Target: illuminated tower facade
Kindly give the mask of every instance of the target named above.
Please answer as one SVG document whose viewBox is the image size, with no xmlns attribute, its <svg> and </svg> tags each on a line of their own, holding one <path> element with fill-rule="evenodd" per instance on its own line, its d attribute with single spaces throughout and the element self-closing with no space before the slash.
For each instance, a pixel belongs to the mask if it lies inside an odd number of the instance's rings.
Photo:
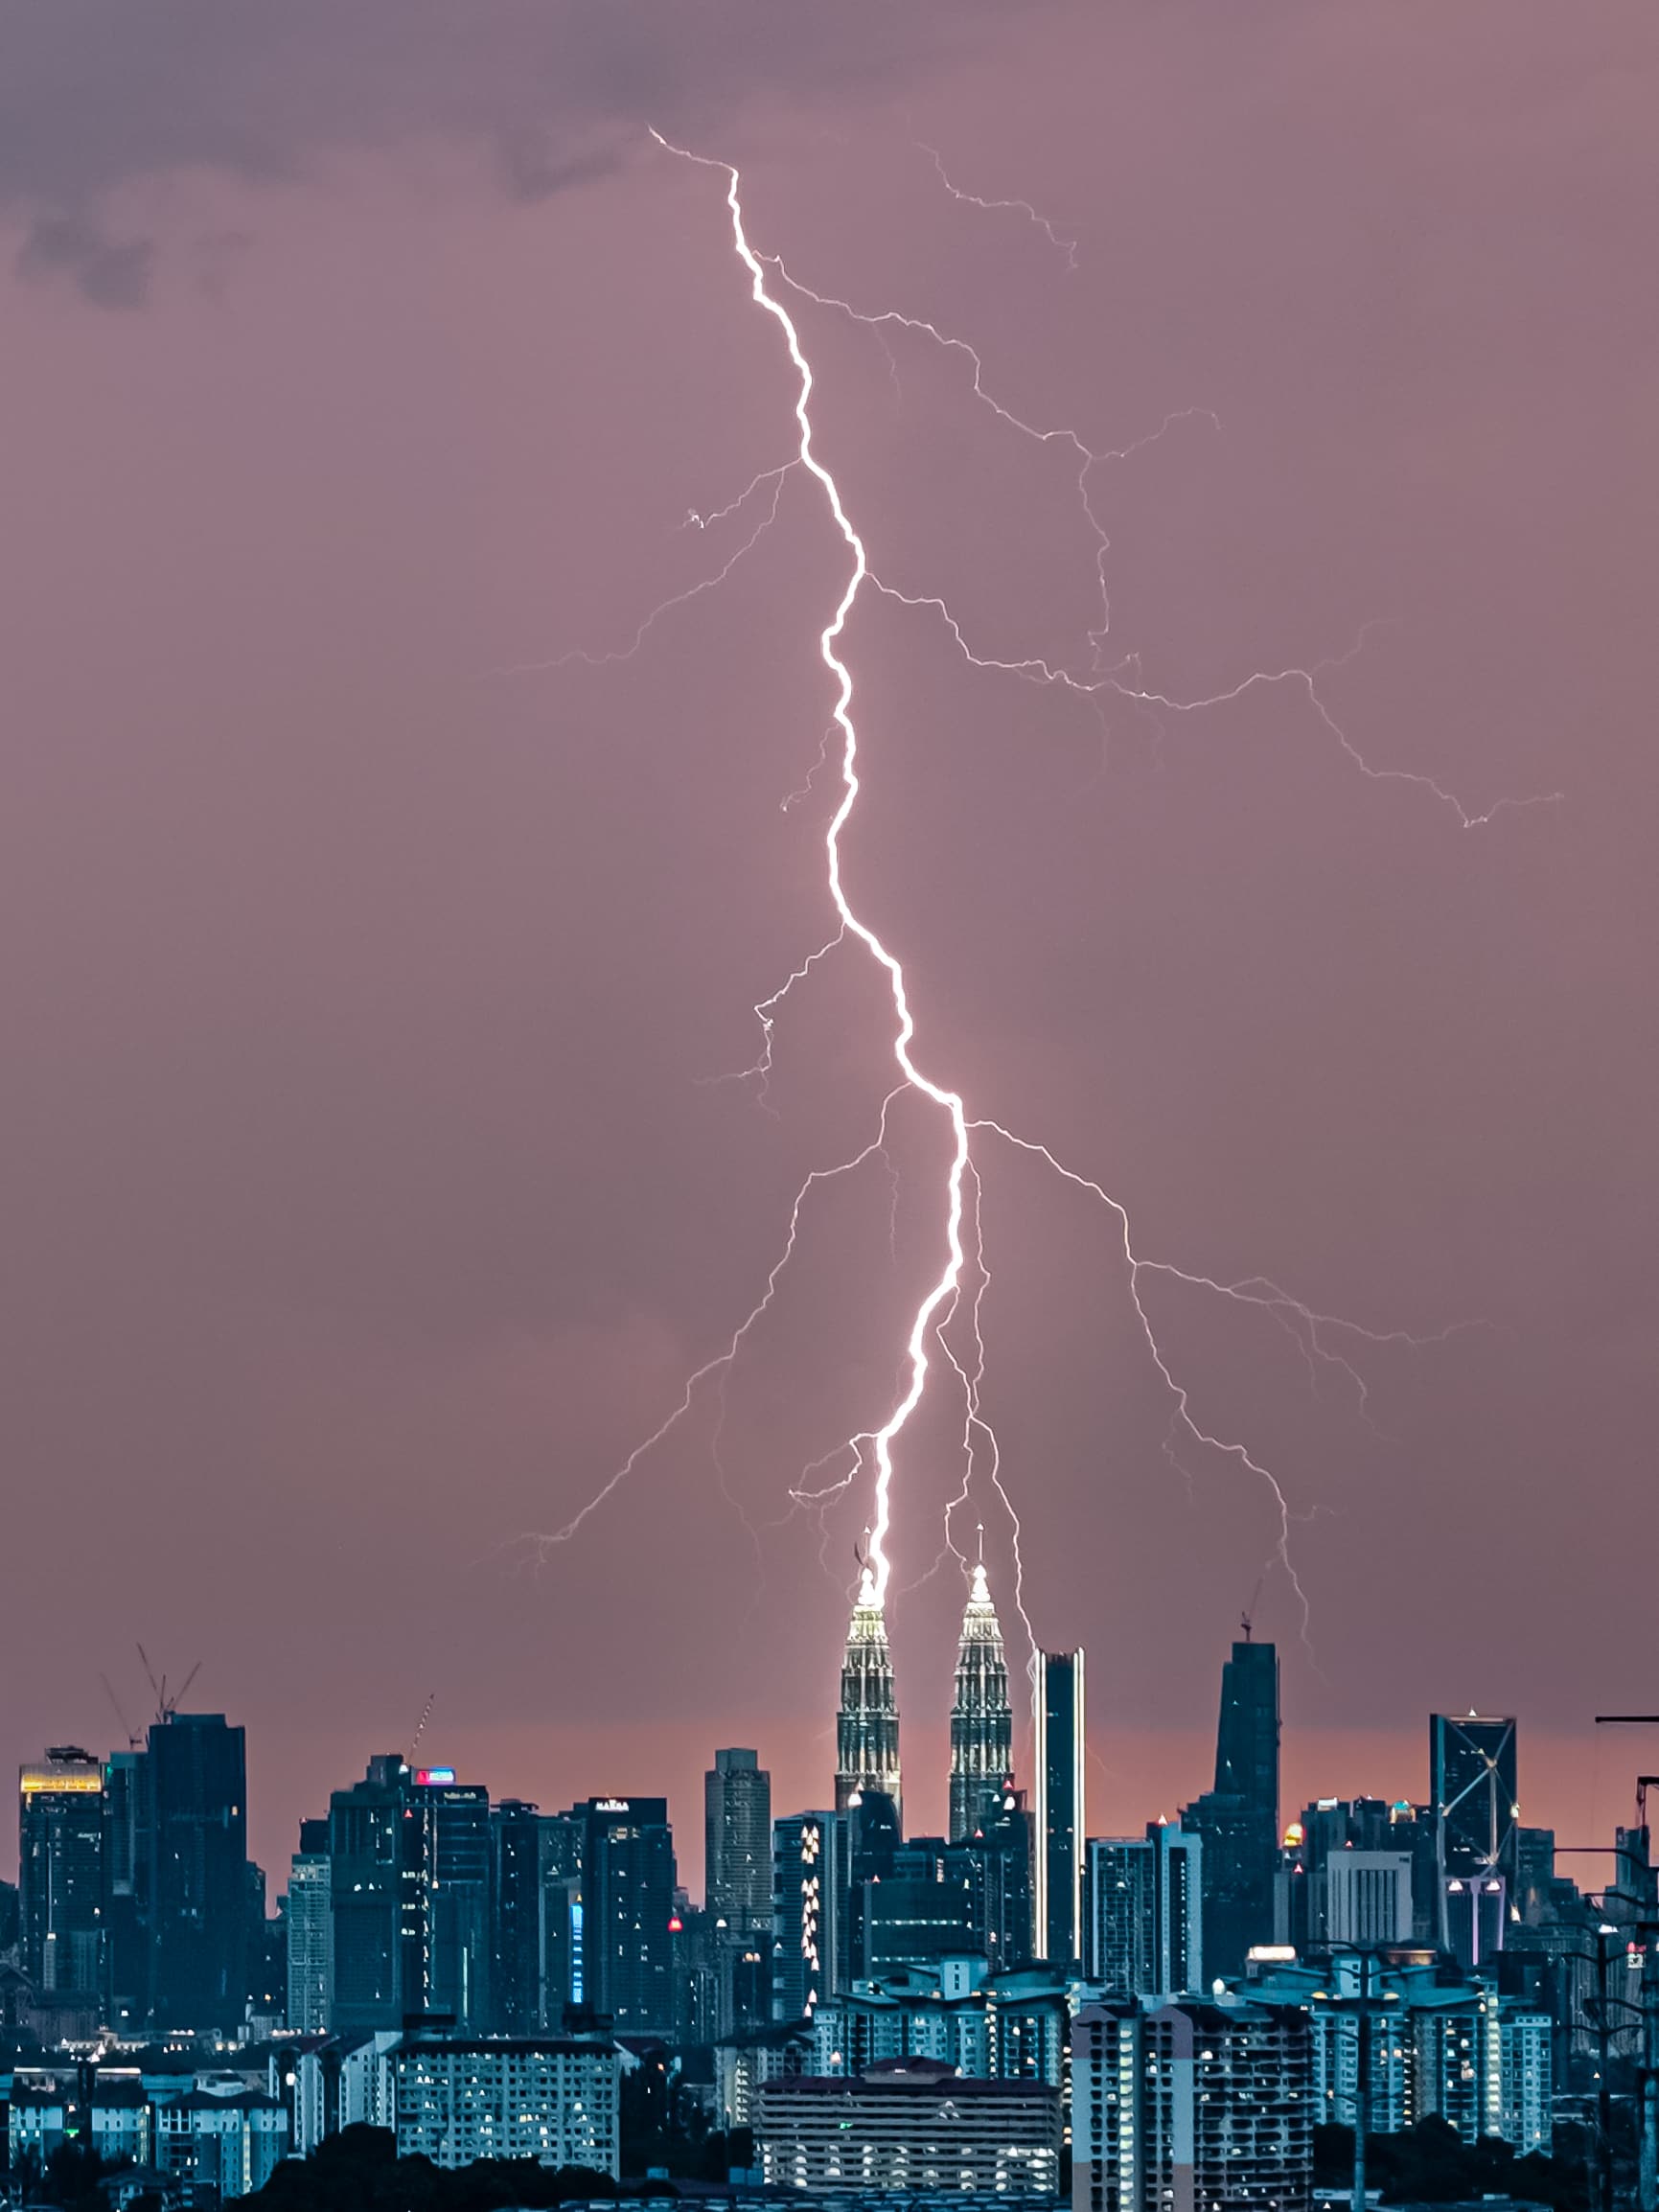
<svg viewBox="0 0 1659 2212">
<path fill-rule="evenodd" d="M 1002 1637 L 982 1561 L 975 1566 L 959 1641 L 951 1723 L 950 1839 L 954 1844 L 972 1838 L 990 1812 L 1012 1771 L 1012 1717 Z"/>
<path fill-rule="evenodd" d="M 842 1811 L 864 1790 L 878 1790 L 900 1803 L 899 1720 L 890 1653 L 883 1608 L 870 1569 L 865 1566 L 850 1624 L 843 1660 L 837 1739 L 836 1810 Z"/>
</svg>

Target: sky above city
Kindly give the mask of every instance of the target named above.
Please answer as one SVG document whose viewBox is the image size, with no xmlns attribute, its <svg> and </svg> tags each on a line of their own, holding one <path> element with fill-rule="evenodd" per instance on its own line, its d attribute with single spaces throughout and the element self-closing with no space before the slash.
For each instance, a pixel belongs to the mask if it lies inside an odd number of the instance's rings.
<svg viewBox="0 0 1659 2212">
<path fill-rule="evenodd" d="M 1655 530 L 1651 219 L 1659 20 L 1637 1 L 863 8 L 365 4 L 58 6 L 12 21 L 0 150 L 7 802 L 0 818 L 7 1062 L 0 1761 L 120 1740 L 152 1705 L 133 1646 L 249 1729 L 253 1848 L 280 1868 L 298 1820 L 430 1714 L 421 1752 L 550 1809 L 590 1792 L 669 1790 L 695 1882 L 702 1773 L 716 1743 L 757 1744 L 783 1809 L 828 1797 L 838 1665 L 870 1483 L 791 1510 L 893 1406 L 910 1315 L 939 1266 L 947 1131 L 922 1102 L 898 1103 L 887 1155 L 810 1192 L 774 1304 L 731 1369 L 566 1542 L 551 1545 L 761 1296 L 803 1179 L 869 1144 L 892 1064 L 880 972 L 843 946 L 778 1009 L 770 1094 L 733 1080 L 762 1048 L 754 1007 L 832 933 L 822 841 L 837 791 L 818 635 L 848 573 L 820 489 L 798 471 L 739 495 L 796 450 L 791 364 L 734 255 L 721 172 L 674 158 L 650 132 L 740 168 L 749 237 L 817 292 L 963 337 L 1004 408 L 1092 449 L 1119 691 L 1089 695 L 969 666 L 938 613 L 866 592 L 847 627 L 865 784 L 843 845 L 849 893 L 907 966 L 923 1066 L 1127 1206 L 1139 1254 L 1219 1285 L 1271 1282 L 1331 1323 L 1144 1272 L 1143 1307 L 1199 1428 L 1244 1444 L 1284 1489 L 1294 1587 L 1268 1483 L 1184 1432 L 1131 1301 L 1118 1218 L 1033 1156 L 982 1137 L 984 1414 L 1001 1442 L 1002 1498 L 983 1440 L 956 1541 L 984 1548 L 1017 1660 L 1016 1570 L 1036 1636 L 1089 1651 L 1094 1831 L 1131 1830 L 1209 1784 L 1218 1668 L 1243 1613 L 1282 1650 L 1288 1805 L 1316 1793 L 1423 1794 L 1430 1708 L 1518 1712 L 1525 1816 L 1605 1834 L 1647 1753 L 1594 1740 L 1593 1714 L 1652 1705 L 1657 814 L 1648 659 Z M 1099 605 L 1074 445 L 1025 438 L 976 399 L 968 355 L 795 299 L 819 447 L 884 583 L 948 607 L 979 657 L 1088 669 Z M 912 1827 L 943 1821 L 943 1730 L 963 1587 L 942 1523 L 964 1474 L 962 1387 L 939 1362 L 896 1466 L 890 1605 Z"/>
</svg>

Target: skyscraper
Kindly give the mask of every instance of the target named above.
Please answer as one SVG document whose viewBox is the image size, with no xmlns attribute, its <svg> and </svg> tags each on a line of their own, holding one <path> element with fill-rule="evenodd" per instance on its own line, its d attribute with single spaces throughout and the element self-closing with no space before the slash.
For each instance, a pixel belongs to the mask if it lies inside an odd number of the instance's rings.
<svg viewBox="0 0 1659 2212">
<path fill-rule="evenodd" d="M 286 2025 L 296 2034 L 315 2034 L 327 2031 L 330 2019 L 333 1953 L 328 1820 L 316 1819 L 300 1823 L 299 1846 L 290 1862 L 287 1912 L 288 1944 Z"/>
<path fill-rule="evenodd" d="M 951 1747 L 949 1834 L 953 1843 L 971 1838 L 996 1803 L 1012 1770 L 1012 1718 L 1005 1656 L 1000 1624 L 990 1596 L 983 1561 L 975 1566 L 960 1633 L 950 1730 Z"/>
<path fill-rule="evenodd" d="M 771 1774 L 759 1768 L 757 1753 L 750 1749 L 717 1749 L 714 1767 L 704 1774 L 706 1903 L 711 1916 L 725 1922 L 733 1938 L 749 1939 L 770 1929 L 772 1906 Z"/>
<path fill-rule="evenodd" d="M 460 2032 L 479 2034 L 490 2025 L 491 1904 L 492 1855 L 489 1796 L 483 1785 L 459 1785 L 451 1767 L 425 1767 L 413 1772 L 414 1797 L 425 1826 L 429 1890 L 431 1962 L 429 2003 L 433 2012 L 452 2016 Z"/>
<path fill-rule="evenodd" d="M 1034 1940 L 1039 1955 L 1054 1965 L 1066 1967 L 1081 1958 L 1081 1916 L 1085 1815 L 1085 1695 L 1084 1652 L 1080 1650 L 1037 1653 L 1034 1696 L 1036 1798 L 1033 1846 Z"/>
<path fill-rule="evenodd" d="M 495 2033 L 521 2038 L 562 2021 L 543 2017 L 543 1952 L 541 1818 L 535 1804 L 515 1799 L 499 1803 L 491 1813 L 493 1922 L 492 1987 Z"/>
<path fill-rule="evenodd" d="M 430 1931 L 425 1827 L 412 1803 L 411 1772 L 397 1753 L 372 1758 L 363 1782 L 331 1794 L 329 1821 L 330 1889 L 334 1949 L 334 1984 L 330 2026 L 335 2033 L 401 2028 L 405 2015 L 429 2010 Z"/>
<path fill-rule="evenodd" d="M 158 2028 L 234 2028 L 243 2023 L 248 1997 L 248 1893 L 244 1731 L 219 1714 L 186 1715 L 167 1709 L 150 1730 L 148 1740 L 150 1797 L 150 1907 L 154 1947 L 152 2019 Z"/>
<path fill-rule="evenodd" d="M 810 2016 L 819 2002 L 837 1994 L 846 1985 L 842 1966 L 849 1950 L 850 1816 L 844 1811 L 818 1810 L 779 1818 L 772 1829 L 773 1946 L 771 1998 L 773 2020 L 786 2023 Z"/>
<path fill-rule="evenodd" d="M 1149 1822 L 1144 1839 L 1092 1839 L 1088 1845 L 1087 1975 L 1111 1996 L 1169 1998 L 1195 1993 L 1203 1988 L 1201 1839 L 1175 1823 Z"/>
<path fill-rule="evenodd" d="M 880 1790 L 901 1805 L 899 1719 L 885 1616 L 871 1570 L 864 1566 L 844 1651 L 837 1738 L 836 1809 L 844 1811 L 853 1798 L 866 1789 Z"/>
<path fill-rule="evenodd" d="M 19 1908 L 22 1967 L 38 1992 L 52 1998 L 100 2001 L 104 1993 L 104 1776 L 100 1762 L 76 1745 L 50 1748 L 44 1762 L 21 1767 L 19 1809 Z"/>
<path fill-rule="evenodd" d="M 1454 1950 L 1470 1969 L 1502 1946 L 1509 1899 L 1516 1889 L 1518 1817 L 1516 1722 L 1512 1717 L 1484 1717 L 1472 1712 L 1463 1717 L 1435 1714 L 1430 1717 L 1430 1798 L 1435 1816 L 1440 1947 Z"/>
<path fill-rule="evenodd" d="M 108 2024 L 122 2035 L 135 2035 L 149 2016 L 151 1962 L 149 1901 L 149 1771 L 147 1755 L 139 1748 L 113 1753 L 104 1763 L 104 1966 L 108 2001 Z"/>
<path fill-rule="evenodd" d="M 772 1866 L 770 1774 L 759 1767 L 757 1753 L 749 1748 L 717 1749 L 714 1767 L 705 1773 L 705 1855 L 708 1963 L 714 1978 L 715 2031 L 724 2036 L 738 2024 L 758 2024 L 768 2014 L 766 1992 L 772 1953 Z"/>
<path fill-rule="evenodd" d="M 1183 1828 L 1204 1836 L 1204 1951 L 1207 1973 L 1217 1978 L 1242 1974 L 1249 1947 L 1272 1940 L 1275 1922 L 1275 1886 L 1279 1852 L 1279 1671 L 1275 1645 L 1252 1641 L 1249 1635 L 1233 1645 L 1222 1677 L 1214 1788 L 1180 1812 Z"/>
<path fill-rule="evenodd" d="M 672 2035 L 675 2023 L 672 1930 L 676 1873 L 672 1835 L 665 1798 L 608 1798 L 589 1799 L 576 1809 L 584 1824 L 583 1881 L 586 2003 L 611 2019 L 619 2032 Z"/>
</svg>

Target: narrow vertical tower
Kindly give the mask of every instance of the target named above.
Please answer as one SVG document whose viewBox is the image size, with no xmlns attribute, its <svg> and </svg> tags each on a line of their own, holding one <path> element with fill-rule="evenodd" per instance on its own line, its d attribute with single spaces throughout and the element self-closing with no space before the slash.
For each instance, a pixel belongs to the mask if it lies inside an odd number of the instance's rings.
<svg viewBox="0 0 1659 2212">
<path fill-rule="evenodd" d="M 869 1789 L 884 1792 L 898 1806 L 900 1795 L 899 1717 L 884 1611 L 870 1568 L 864 1567 L 858 1600 L 852 1615 L 843 1660 L 837 1739 L 836 1809 L 845 1810 L 854 1797 Z"/>
<path fill-rule="evenodd" d="M 1034 1690 L 1034 1760 L 1036 1797 L 1033 1864 L 1034 1939 L 1040 1957 L 1064 1968 L 1081 1959 L 1083 1847 L 1086 1833 L 1084 1652 L 1037 1652 Z"/>
<path fill-rule="evenodd" d="M 1003 1642 L 981 1558 L 975 1566 L 960 1634 L 951 1722 L 950 1839 L 954 1844 L 974 1836 L 1012 1768 L 1012 1718 Z"/>
</svg>

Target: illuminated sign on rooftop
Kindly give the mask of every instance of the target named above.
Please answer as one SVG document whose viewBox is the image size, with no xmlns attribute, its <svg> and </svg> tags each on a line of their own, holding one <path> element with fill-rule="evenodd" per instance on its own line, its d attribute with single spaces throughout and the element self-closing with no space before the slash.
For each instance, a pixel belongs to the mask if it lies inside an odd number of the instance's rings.
<svg viewBox="0 0 1659 2212">
<path fill-rule="evenodd" d="M 416 1770 L 414 1778 L 416 1785 L 421 1786 L 453 1785 L 456 1780 L 456 1770 L 449 1766 L 434 1766 Z"/>
<path fill-rule="evenodd" d="M 97 1769 L 54 1770 L 48 1767 L 25 1768 L 20 1773 L 20 1793 L 26 1798 L 38 1794 L 101 1794 L 104 1786 L 102 1772 Z"/>
</svg>

